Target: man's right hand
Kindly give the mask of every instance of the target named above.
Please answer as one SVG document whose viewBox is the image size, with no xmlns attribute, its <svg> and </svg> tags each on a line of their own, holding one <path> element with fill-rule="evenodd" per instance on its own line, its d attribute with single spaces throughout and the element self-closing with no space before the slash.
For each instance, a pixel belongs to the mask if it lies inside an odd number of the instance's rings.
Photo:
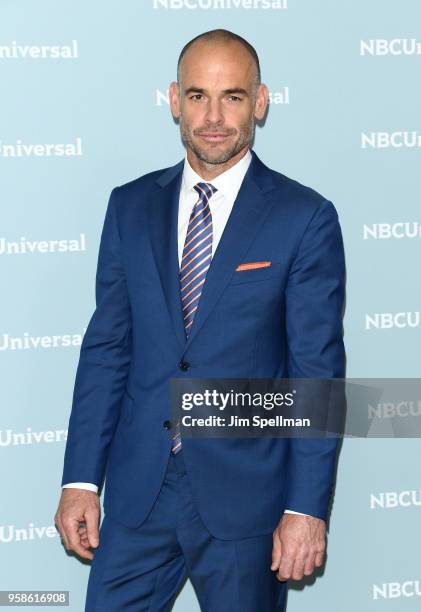
<svg viewBox="0 0 421 612">
<path fill-rule="evenodd" d="M 60 503 L 54 518 L 56 524 L 60 532 L 66 549 L 76 552 L 81 557 L 92 560 L 93 558 L 93 552 L 89 548 L 96 548 L 99 544 L 99 531 L 100 509 L 99 498 L 97 494 L 91 491 L 73 488 L 65 488 L 62 492 Z M 80 526 L 79 522 L 84 522 L 86 526 Z"/>
</svg>

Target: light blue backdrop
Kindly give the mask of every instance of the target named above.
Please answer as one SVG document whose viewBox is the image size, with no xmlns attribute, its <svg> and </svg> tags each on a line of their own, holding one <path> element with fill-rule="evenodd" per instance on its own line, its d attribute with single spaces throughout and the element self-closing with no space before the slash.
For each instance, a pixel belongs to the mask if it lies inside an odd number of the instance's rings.
<svg viewBox="0 0 421 612">
<path fill-rule="evenodd" d="M 81 337 L 94 308 L 94 280 L 99 239 L 110 189 L 142 174 L 177 162 L 184 154 L 166 100 L 166 88 L 175 75 L 176 59 L 183 44 L 200 32 L 220 26 L 245 36 L 259 51 L 263 77 L 273 96 L 265 128 L 257 130 L 255 149 L 268 165 L 318 190 L 336 205 L 343 229 L 348 271 L 345 334 L 349 377 L 418 377 L 420 373 L 420 296 L 421 26 L 421 5 L 419 1 L 315 0 L 124 0 L 0 0 L 0 268 L 2 281 L 0 346 L 1 398 L 0 445 L 0 589 L 68 589 L 72 612 L 82 611 L 89 566 L 66 554 L 52 525 L 59 496 L 65 436 Z M 288 612 L 417 611 L 421 606 L 420 440 L 345 440 L 342 449 L 328 542 L 328 561 L 323 575 L 289 590 Z M 188 583 L 175 605 L 175 612 L 197 612 L 199 607 Z"/>
</svg>

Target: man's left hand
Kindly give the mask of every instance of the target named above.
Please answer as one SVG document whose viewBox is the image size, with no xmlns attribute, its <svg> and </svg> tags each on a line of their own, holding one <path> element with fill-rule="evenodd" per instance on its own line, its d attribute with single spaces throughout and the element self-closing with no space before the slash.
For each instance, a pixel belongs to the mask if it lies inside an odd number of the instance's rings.
<svg viewBox="0 0 421 612">
<path fill-rule="evenodd" d="M 323 563 L 326 545 L 326 524 L 324 520 L 314 517 L 285 513 L 273 533 L 273 545 L 271 570 L 277 570 L 277 580 L 284 581 L 290 579 L 298 580 L 302 579 L 304 575 L 308 576 L 312 574 L 315 567 L 320 567 Z"/>
</svg>

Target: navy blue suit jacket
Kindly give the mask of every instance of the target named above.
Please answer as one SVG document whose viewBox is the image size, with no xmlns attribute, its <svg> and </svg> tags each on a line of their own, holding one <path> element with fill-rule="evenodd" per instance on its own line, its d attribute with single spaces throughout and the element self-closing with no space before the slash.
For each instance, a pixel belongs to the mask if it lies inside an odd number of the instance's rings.
<svg viewBox="0 0 421 612">
<path fill-rule="evenodd" d="M 172 431 L 162 425 L 170 416 L 170 379 L 181 376 L 199 378 L 318 378 L 345 377 L 345 360 L 342 326 L 345 269 L 342 237 L 336 209 L 332 203 L 313 190 L 269 168 L 252 151 L 252 159 L 209 269 L 187 342 L 185 337 L 179 291 L 177 241 L 178 200 L 184 162 L 167 169 L 153 172 L 112 190 L 101 237 L 96 280 L 96 307 L 83 339 L 76 376 L 66 449 L 62 484 L 78 481 L 105 484 L 104 511 L 126 527 L 138 527 L 143 523 L 159 492 L 169 457 Z M 217 538 L 230 539 L 255 536 L 273 531 L 286 508 L 326 519 L 337 452 L 337 439 L 243 439 L 187 438 L 183 440 L 183 452 L 196 504 L 207 529 Z M 236 272 L 240 262 L 271 261 L 271 266 Z M 187 362 L 190 367 L 181 372 L 179 362 Z"/>
</svg>

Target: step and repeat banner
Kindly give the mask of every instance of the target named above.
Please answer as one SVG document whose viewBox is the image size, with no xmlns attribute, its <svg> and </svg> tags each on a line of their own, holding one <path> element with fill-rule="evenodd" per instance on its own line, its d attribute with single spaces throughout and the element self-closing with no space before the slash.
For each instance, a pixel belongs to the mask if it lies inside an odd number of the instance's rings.
<svg viewBox="0 0 421 612">
<path fill-rule="evenodd" d="M 203 31 L 221 27 L 239 33 L 254 45 L 260 57 L 263 79 L 270 91 L 270 106 L 265 125 L 257 128 L 254 149 L 267 165 L 319 191 L 336 205 L 342 228 L 347 258 L 347 299 L 344 323 L 348 378 L 416 378 L 420 376 L 421 296 L 419 277 L 421 233 L 421 3 L 414 0 L 391 1 L 371 0 L 107 0 L 0 0 L 0 270 L 1 274 L 0 363 L 1 378 L 0 461 L 0 590 L 69 590 L 71 612 L 83 611 L 89 565 L 66 553 L 54 524 L 75 373 L 81 341 L 94 307 L 94 284 L 100 234 L 111 189 L 147 172 L 181 161 L 184 151 L 168 106 L 168 85 L 175 77 L 177 56 L 186 42 Z M 330 612 L 414 612 L 421 607 L 421 510 L 420 441 L 416 438 L 348 438 L 342 444 L 328 537 L 327 565 L 314 576 L 289 587 L 288 612 L 307 610 Z M 420 399 L 376 405 L 379 418 L 407 418 L 421 413 Z M 174 606 L 175 612 L 198 612 L 199 605 L 188 581 Z"/>
</svg>

